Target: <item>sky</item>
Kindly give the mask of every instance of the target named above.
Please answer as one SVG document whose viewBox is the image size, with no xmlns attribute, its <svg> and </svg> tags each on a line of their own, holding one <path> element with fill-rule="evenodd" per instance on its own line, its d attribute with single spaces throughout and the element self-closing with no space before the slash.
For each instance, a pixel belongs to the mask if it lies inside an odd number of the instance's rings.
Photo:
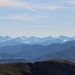
<svg viewBox="0 0 75 75">
<path fill-rule="evenodd" d="M 57 36 L 62 35 L 71 36 L 75 36 L 75 0 L 0 0 L 0 35 L 6 36 L 6 35 L 14 37 L 17 36 L 36 36 L 40 37 L 49 36 Z"/>
</svg>

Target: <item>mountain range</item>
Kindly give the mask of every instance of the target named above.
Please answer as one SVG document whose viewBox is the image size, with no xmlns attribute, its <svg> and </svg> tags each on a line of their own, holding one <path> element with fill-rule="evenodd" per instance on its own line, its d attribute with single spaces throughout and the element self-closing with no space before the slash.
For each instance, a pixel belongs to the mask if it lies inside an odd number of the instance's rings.
<svg viewBox="0 0 75 75">
<path fill-rule="evenodd" d="M 30 60 L 42 57 L 42 56 L 53 53 L 63 51 L 72 47 L 75 47 L 75 41 L 68 41 L 70 42 L 61 43 L 57 43 L 49 45 L 44 45 L 46 46 L 40 45 L 29 45 L 25 44 L 10 46 L 5 46 L 0 48 L 0 59 L 23 59 Z M 67 54 L 67 51 L 66 52 Z M 69 52 L 69 51 L 68 50 L 68 52 Z M 74 60 L 75 60 L 75 59 L 74 58 Z"/>
<path fill-rule="evenodd" d="M 40 61 L 51 60 L 62 60 L 60 59 L 65 60 L 67 60 L 75 62 L 75 46 L 70 48 L 69 48 L 61 51 L 48 54 L 43 56 L 36 59 L 36 61 Z"/>
<path fill-rule="evenodd" d="M 25 44 L 32 45 L 36 44 L 39 45 L 49 45 L 55 43 L 64 43 L 68 41 L 74 41 L 75 40 L 75 36 L 73 37 L 69 37 L 61 35 L 62 36 L 57 37 L 47 36 L 49 37 L 44 37 L 42 38 L 33 36 L 29 37 L 21 36 L 23 37 L 17 37 L 13 38 L 9 36 L 5 36 L 4 38 L 4 36 L 0 36 L 0 47 L 7 46 L 12 45 L 10 46 L 15 45 Z"/>
<path fill-rule="evenodd" d="M 40 38 L 34 37 L 30 37 L 28 38 L 24 36 L 23 37 L 19 37 L 13 38 L 8 36 L 2 37 L 4 36 L 0 36 L 0 62 L 11 62 L 10 58 L 11 59 L 14 61 L 14 62 L 18 60 L 19 62 L 20 60 L 21 59 L 33 62 L 40 61 L 55 59 L 63 59 L 71 61 L 75 61 L 75 37 L 71 38 L 66 36 L 59 36 L 58 38 L 50 36 L 48 37 Z M 31 42 L 28 42 L 29 41 Z"/>
</svg>

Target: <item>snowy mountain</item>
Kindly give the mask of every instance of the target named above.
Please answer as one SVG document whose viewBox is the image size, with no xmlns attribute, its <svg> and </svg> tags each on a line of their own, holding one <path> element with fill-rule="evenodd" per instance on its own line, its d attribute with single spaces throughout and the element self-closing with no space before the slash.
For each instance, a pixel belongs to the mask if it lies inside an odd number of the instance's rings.
<svg viewBox="0 0 75 75">
<path fill-rule="evenodd" d="M 0 43 L 3 42 L 8 41 L 12 39 L 12 37 L 8 36 L 3 37 L 5 36 L 0 36 Z"/>
<path fill-rule="evenodd" d="M 21 36 L 23 37 L 17 37 L 13 38 L 9 36 L 5 36 L 4 38 L 4 36 L 0 36 L 0 47 L 5 46 L 13 45 L 26 44 L 32 45 L 36 44 L 41 45 L 49 45 L 55 43 L 64 43 L 68 41 L 72 41 L 75 40 L 75 36 L 73 37 L 69 37 L 61 35 L 62 36 L 57 37 L 53 37 L 51 36 L 40 38 L 42 37 L 37 37 L 33 36 L 29 37 Z"/>
<path fill-rule="evenodd" d="M 15 39 L 19 42 L 21 42 L 27 44 L 34 44 L 47 45 L 54 43 L 63 43 L 68 41 L 72 41 L 75 40 L 75 37 L 69 37 L 61 35 L 62 36 L 57 37 L 47 36 L 49 37 L 44 37 L 42 38 L 33 36 L 29 37 L 26 37 L 22 36 L 24 37 L 13 38 Z"/>
</svg>

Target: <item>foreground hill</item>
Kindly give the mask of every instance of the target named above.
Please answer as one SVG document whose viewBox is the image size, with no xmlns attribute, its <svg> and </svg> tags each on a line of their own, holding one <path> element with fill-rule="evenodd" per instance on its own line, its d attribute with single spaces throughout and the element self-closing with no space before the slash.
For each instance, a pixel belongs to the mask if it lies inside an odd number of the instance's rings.
<svg viewBox="0 0 75 75">
<path fill-rule="evenodd" d="M 33 63 L 21 63 L 7 64 L 0 64 L 0 75 L 75 75 L 75 63 L 70 62 L 68 61 L 60 60 L 56 61 L 57 60 L 53 61 L 49 61 L 43 62 L 38 62 L 31 64 Z"/>
<path fill-rule="evenodd" d="M 62 59 L 66 60 L 73 61 L 75 62 L 75 46 L 70 48 L 69 48 L 59 52 L 55 52 L 50 54 L 45 55 L 37 59 L 36 60 L 36 61 L 40 61 L 51 60 L 52 59 L 53 60 L 58 59 L 58 60 Z"/>
</svg>

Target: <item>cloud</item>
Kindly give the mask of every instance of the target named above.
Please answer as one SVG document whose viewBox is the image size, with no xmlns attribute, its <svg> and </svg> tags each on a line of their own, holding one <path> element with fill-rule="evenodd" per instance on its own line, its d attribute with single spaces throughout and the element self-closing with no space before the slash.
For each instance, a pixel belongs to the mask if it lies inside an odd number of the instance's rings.
<svg viewBox="0 0 75 75">
<path fill-rule="evenodd" d="M 0 6 L 4 6 L 11 7 L 19 7 L 31 10 L 31 11 L 35 11 L 33 9 L 32 10 L 30 6 L 29 3 L 25 2 L 24 3 L 19 1 L 20 0 L 14 0 L 16 1 L 12 0 L 0 0 Z"/>
<path fill-rule="evenodd" d="M 40 4 L 36 3 L 31 6 L 33 9 L 37 9 L 46 10 L 51 10 L 60 9 L 62 7 L 58 5 L 53 5 L 50 3 L 38 3 Z"/>
<path fill-rule="evenodd" d="M 63 2 L 64 8 L 71 9 L 75 9 L 75 0 L 64 0 Z M 64 6 L 64 4 L 65 4 L 65 5 Z"/>
<path fill-rule="evenodd" d="M 1 21 L 2 19 L 5 20 L 35 20 L 47 18 L 49 17 L 41 15 L 36 16 L 35 14 L 35 16 L 31 15 L 10 15 L 8 16 L 0 17 Z"/>
<path fill-rule="evenodd" d="M 75 0 L 66 0 L 63 2 L 74 3 L 75 3 Z"/>
<path fill-rule="evenodd" d="M 40 10 L 40 9 L 43 10 L 52 10 L 59 9 L 61 7 L 57 5 L 51 5 L 51 3 L 35 3 L 27 2 L 23 2 L 20 0 L 0 0 L 0 6 L 15 7 L 24 8 L 32 11 L 36 11 L 37 9 Z"/>
<path fill-rule="evenodd" d="M 56 10 L 61 9 L 64 8 L 62 9 L 69 8 L 75 8 L 75 0 L 64 0 L 60 2 L 47 2 L 43 3 L 43 2 L 38 3 L 32 2 L 34 3 L 20 0 L 0 0 L 0 6 L 8 7 L 12 7 L 15 8 L 15 7 L 27 9 L 31 11 L 34 11 L 39 12 L 41 9 L 41 11 L 44 10 Z"/>
<path fill-rule="evenodd" d="M 64 0 L 66 1 L 62 1 L 65 3 L 73 6 L 74 4 L 75 6 L 75 0 Z"/>
</svg>

